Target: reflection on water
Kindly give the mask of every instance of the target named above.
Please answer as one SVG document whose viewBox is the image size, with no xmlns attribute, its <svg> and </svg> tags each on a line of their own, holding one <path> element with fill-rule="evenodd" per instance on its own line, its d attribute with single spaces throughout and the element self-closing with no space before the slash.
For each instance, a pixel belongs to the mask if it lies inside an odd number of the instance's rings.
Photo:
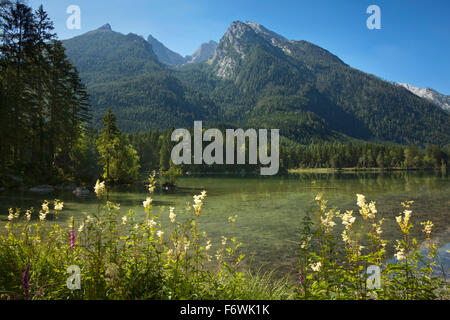
<svg viewBox="0 0 450 320">
<path fill-rule="evenodd" d="M 356 193 L 365 194 L 368 200 L 376 201 L 379 214 L 386 218 L 383 235 L 385 239 L 393 239 L 400 234 L 394 218 L 402 209 L 400 202 L 414 199 L 412 222 L 415 227 L 413 235 L 420 240 L 424 239 L 420 224 L 421 221 L 432 220 L 435 226 L 433 231 L 435 238 L 442 245 L 450 243 L 450 182 L 448 176 L 437 173 L 413 172 L 393 172 L 386 173 L 303 174 L 273 177 L 208 175 L 183 177 L 179 181 L 179 189 L 171 193 L 158 193 L 154 195 L 155 214 L 160 214 L 163 225 L 169 226 L 168 206 L 176 206 L 177 219 L 183 219 L 187 200 L 192 204 L 192 196 L 204 189 L 209 192 L 200 219 L 201 226 L 217 244 L 222 235 L 229 237 L 233 236 L 228 217 L 238 215 L 239 217 L 235 225 L 235 236 L 242 242 L 248 256 L 254 255 L 253 264 L 279 268 L 284 271 L 294 270 L 296 262 L 295 257 L 295 242 L 300 229 L 302 217 L 315 206 L 314 197 L 317 193 L 323 191 L 330 207 L 357 210 L 356 201 Z M 60 199 L 65 202 L 64 216 L 78 218 L 84 212 L 96 212 L 97 203 L 93 193 L 81 199 L 68 192 L 44 196 L 23 192 L 0 192 L 0 225 L 6 222 L 7 211 L 9 207 L 27 208 L 32 207 L 39 208 L 43 200 Z M 144 214 L 142 203 L 146 196 L 146 189 L 142 184 L 129 187 L 116 187 L 109 194 L 109 200 L 120 203 L 122 214 L 133 208 L 142 218 Z M 449 258 L 443 249 L 443 259 L 448 263 Z"/>
</svg>

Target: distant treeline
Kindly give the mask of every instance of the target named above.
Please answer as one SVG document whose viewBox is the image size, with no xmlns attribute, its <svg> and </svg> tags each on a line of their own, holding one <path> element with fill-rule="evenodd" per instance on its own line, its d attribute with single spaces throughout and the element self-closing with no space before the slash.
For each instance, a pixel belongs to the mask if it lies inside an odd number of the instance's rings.
<svg viewBox="0 0 450 320">
<path fill-rule="evenodd" d="M 286 146 L 282 144 L 280 148 L 280 165 L 281 171 L 299 168 L 372 168 L 437 169 L 449 165 L 450 151 L 441 149 L 438 145 L 430 145 L 423 150 L 413 145 L 406 146 L 396 145 L 386 145 L 370 143 L 350 143 L 323 143 L 304 145 Z M 162 169 L 167 170 L 171 165 L 170 159 L 172 147 L 177 143 L 170 141 L 171 131 L 149 131 L 145 133 L 128 134 L 130 141 L 140 157 L 141 169 L 147 171 Z M 200 172 L 221 172 L 226 171 L 239 172 L 243 169 L 251 172 L 257 170 L 261 165 L 182 165 L 183 171 Z M 246 147 L 248 152 L 248 141 Z M 248 163 L 248 153 L 246 158 Z"/>
</svg>

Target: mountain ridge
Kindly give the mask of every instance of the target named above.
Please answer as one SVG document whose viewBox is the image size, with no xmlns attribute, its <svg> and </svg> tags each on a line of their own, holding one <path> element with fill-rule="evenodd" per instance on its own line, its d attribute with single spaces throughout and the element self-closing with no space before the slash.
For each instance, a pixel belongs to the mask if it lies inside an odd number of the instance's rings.
<svg viewBox="0 0 450 320">
<path fill-rule="evenodd" d="M 298 143 L 352 139 L 378 142 L 427 144 L 431 143 L 446 144 L 450 139 L 450 116 L 435 105 L 377 77 L 352 68 L 332 53 L 309 42 L 289 40 L 257 23 L 234 21 L 216 46 L 212 58 L 198 63 L 187 63 L 175 69 L 161 62 L 154 52 L 153 46 L 143 38 L 132 34 L 124 35 L 113 31 L 88 33 L 82 36 L 64 42 L 68 49 L 68 55 L 80 69 L 82 77 L 87 83 L 97 120 L 108 104 L 118 113 L 119 124 L 124 131 L 134 132 L 154 128 L 162 129 L 177 126 L 191 127 L 194 119 L 210 123 L 229 123 L 241 127 L 280 128 L 280 132 L 285 138 Z M 101 58 L 103 69 L 91 62 Z M 110 53 L 112 41 L 116 46 L 115 53 Z M 136 67 L 141 64 L 145 69 Z"/>
</svg>

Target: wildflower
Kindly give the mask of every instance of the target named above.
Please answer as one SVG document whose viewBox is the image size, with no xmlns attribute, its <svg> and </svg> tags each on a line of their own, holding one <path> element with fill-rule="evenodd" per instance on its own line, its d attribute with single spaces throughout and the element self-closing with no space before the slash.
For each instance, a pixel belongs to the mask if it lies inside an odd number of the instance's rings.
<svg viewBox="0 0 450 320">
<path fill-rule="evenodd" d="M 171 249 L 170 248 L 167 252 L 167 262 L 170 263 L 172 255 L 173 255 L 173 250 Z"/>
<path fill-rule="evenodd" d="M 347 233 L 347 230 L 343 230 L 342 235 L 342 237 L 343 241 L 347 243 L 350 240 Z"/>
<path fill-rule="evenodd" d="M 86 218 L 86 224 L 88 224 L 88 225 L 92 223 L 93 223 L 94 219 L 90 216 L 88 215 Z"/>
<path fill-rule="evenodd" d="M 420 224 L 424 226 L 423 232 L 427 234 L 427 238 L 428 237 L 431 235 L 432 227 L 434 226 L 432 222 L 430 221 L 426 221 L 428 222 L 423 222 Z"/>
<path fill-rule="evenodd" d="M 16 211 L 14 215 L 14 218 L 18 219 L 20 216 L 20 209 L 18 209 L 20 208 L 16 209 Z"/>
<path fill-rule="evenodd" d="M 304 249 L 308 247 L 312 237 L 310 236 L 308 237 L 303 241 L 302 242 L 300 246 L 301 246 L 301 249 Z"/>
<path fill-rule="evenodd" d="M 206 197 L 207 193 L 204 189 L 201 193 L 200 198 L 201 196 L 201 200 L 204 200 Z"/>
<path fill-rule="evenodd" d="M 34 210 L 30 209 L 26 211 L 26 217 L 27 221 L 30 221 L 31 220 L 31 216 L 33 211 Z"/>
<path fill-rule="evenodd" d="M 84 223 L 82 223 L 78 229 L 79 234 L 80 233 L 83 232 L 84 228 Z"/>
<path fill-rule="evenodd" d="M 163 239 L 163 235 L 165 233 L 161 230 L 160 230 L 156 233 L 157 236 L 160 240 L 161 243 Z"/>
<path fill-rule="evenodd" d="M 100 182 L 98 179 L 95 186 L 94 185 L 94 190 L 99 200 L 101 198 L 105 191 L 105 182 Z"/>
<path fill-rule="evenodd" d="M 70 233 L 70 247 L 73 249 L 75 249 L 75 231 L 72 229 Z"/>
<path fill-rule="evenodd" d="M 326 232 L 329 233 L 336 224 L 333 220 L 335 214 L 333 210 L 329 210 L 325 215 L 325 217 L 322 216 L 320 217 L 322 226 L 324 227 Z"/>
<path fill-rule="evenodd" d="M 176 215 L 174 212 L 175 207 L 174 209 L 174 207 L 170 207 L 169 209 L 170 213 L 169 212 L 169 217 L 172 223 L 176 222 L 175 221 Z"/>
<path fill-rule="evenodd" d="M 185 239 L 184 244 L 184 250 L 187 251 L 189 249 L 190 245 L 190 241 L 187 239 Z"/>
<path fill-rule="evenodd" d="M 298 275 L 298 280 L 300 288 L 300 290 L 303 294 L 303 278 L 301 270 L 299 270 Z"/>
<path fill-rule="evenodd" d="M 316 264 L 312 264 L 309 266 L 311 269 L 311 270 L 316 272 L 320 271 L 322 265 L 321 262 L 317 262 Z"/>
<path fill-rule="evenodd" d="M 56 199 L 54 202 L 54 210 L 58 211 L 62 211 L 63 209 L 64 203 L 61 201 Z"/>
<path fill-rule="evenodd" d="M 370 219 L 374 219 L 375 217 L 376 212 L 377 214 L 377 210 L 375 205 L 376 203 L 372 201 L 373 202 L 370 202 L 368 206 L 369 210 L 368 216 Z"/>
<path fill-rule="evenodd" d="M 412 211 L 408 210 L 404 210 L 404 217 L 402 217 L 402 215 L 396 217 L 396 220 L 401 229 L 403 233 L 408 233 L 409 228 L 408 224 L 411 216 Z"/>
<path fill-rule="evenodd" d="M 222 245 L 225 246 L 227 242 L 227 238 L 223 236 L 222 237 Z"/>
<path fill-rule="evenodd" d="M 15 218 L 13 209 L 11 207 L 9 210 L 8 220 L 11 221 Z"/>
<path fill-rule="evenodd" d="M 233 218 L 231 215 L 228 219 L 230 221 L 228 222 L 235 223 L 238 217 L 236 214 Z"/>
<path fill-rule="evenodd" d="M 208 239 L 207 244 L 205 248 L 206 251 L 209 251 L 211 247 L 211 241 L 209 240 Z"/>
<path fill-rule="evenodd" d="M 394 255 L 398 261 L 404 260 L 406 258 L 405 249 L 406 248 L 401 247 L 400 242 L 396 247 L 397 252 Z"/>
<path fill-rule="evenodd" d="M 42 205 L 42 209 L 45 214 L 48 214 L 50 212 L 49 208 L 49 204 L 47 200 L 46 199 Z"/>
<path fill-rule="evenodd" d="M 197 218 L 200 214 L 203 203 L 202 200 L 203 200 L 202 195 L 195 195 L 193 196 L 194 200 L 194 204 L 193 207 L 197 216 Z"/>
<path fill-rule="evenodd" d="M 348 231 L 351 227 L 352 226 L 356 219 L 357 218 L 352 216 L 353 212 L 348 210 L 341 216 L 342 222 L 342 223 Z"/>
<path fill-rule="evenodd" d="M 151 208 L 152 202 L 152 201 L 151 197 L 147 197 L 145 201 L 143 203 L 143 207 L 145 208 L 146 212 L 149 212 Z"/>
<path fill-rule="evenodd" d="M 125 225 L 127 224 L 127 216 L 123 216 L 122 219 L 122 224 Z"/>
<path fill-rule="evenodd" d="M 361 194 L 357 194 L 357 205 L 362 208 L 363 207 L 366 205 L 366 201 L 365 196 Z"/>
<path fill-rule="evenodd" d="M 315 200 L 317 201 L 321 201 L 323 198 L 323 193 L 320 193 L 316 195 Z"/>
<path fill-rule="evenodd" d="M 43 221 L 41 222 L 45 221 L 47 213 L 41 210 L 40 213 L 39 217 L 40 221 Z"/>
<path fill-rule="evenodd" d="M 29 291 L 29 277 L 30 265 L 27 265 L 24 271 L 22 278 L 22 287 L 23 285 L 25 299 L 28 299 L 30 294 Z"/>
<path fill-rule="evenodd" d="M 147 225 L 151 228 L 154 228 L 156 226 L 156 222 L 152 219 L 151 219 L 147 221 Z"/>
</svg>

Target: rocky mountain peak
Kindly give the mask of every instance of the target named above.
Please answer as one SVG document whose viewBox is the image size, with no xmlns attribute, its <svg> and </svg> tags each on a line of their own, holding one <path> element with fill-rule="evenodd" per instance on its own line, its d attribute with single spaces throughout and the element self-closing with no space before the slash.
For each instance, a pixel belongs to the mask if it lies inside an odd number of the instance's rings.
<svg viewBox="0 0 450 320">
<path fill-rule="evenodd" d="M 111 25 L 108 23 L 104 25 L 97 29 L 97 31 L 112 31 Z"/>
</svg>

